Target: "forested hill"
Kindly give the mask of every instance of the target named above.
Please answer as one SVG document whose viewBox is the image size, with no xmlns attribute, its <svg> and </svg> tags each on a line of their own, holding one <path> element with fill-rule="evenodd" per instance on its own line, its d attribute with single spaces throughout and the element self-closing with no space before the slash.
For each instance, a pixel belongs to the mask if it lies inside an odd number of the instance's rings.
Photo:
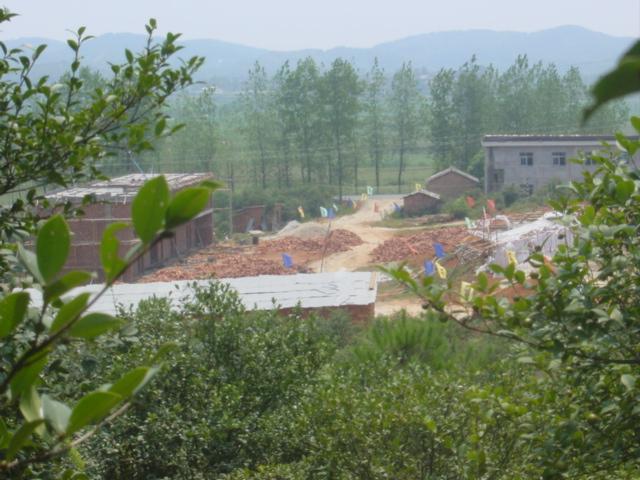
<svg viewBox="0 0 640 480">
<path fill-rule="evenodd" d="M 328 50 L 273 51 L 210 39 L 185 40 L 182 56 L 201 55 L 206 57 L 207 61 L 200 73 L 200 79 L 214 81 L 220 86 L 233 89 L 244 79 L 254 62 L 259 61 L 271 74 L 287 60 L 293 63 L 302 58 L 310 56 L 319 63 L 328 64 L 338 57 L 346 58 L 364 72 L 369 69 L 375 57 L 379 58 L 380 66 L 389 71 L 396 71 L 404 61 L 411 61 L 418 72 L 433 73 L 443 67 L 458 67 L 475 54 L 482 65 L 492 64 L 501 69 L 511 65 L 518 54 L 527 54 L 532 61 L 553 62 L 561 71 L 573 65 L 578 66 L 587 81 L 606 70 L 633 41 L 628 37 L 616 37 L 573 26 L 564 26 L 532 33 L 502 32 L 485 30 L 452 31 L 423 34 L 377 45 L 371 48 L 357 48 L 339 47 Z M 123 33 L 101 35 L 86 44 L 84 51 L 85 65 L 104 70 L 108 61 L 117 61 L 122 57 L 124 48 L 140 49 L 144 42 L 144 35 Z M 70 51 L 64 42 L 39 38 L 22 38 L 5 42 L 11 47 L 31 44 L 47 43 L 49 47 L 40 64 L 38 74 L 49 74 L 53 79 L 59 76 L 70 61 Z"/>
</svg>

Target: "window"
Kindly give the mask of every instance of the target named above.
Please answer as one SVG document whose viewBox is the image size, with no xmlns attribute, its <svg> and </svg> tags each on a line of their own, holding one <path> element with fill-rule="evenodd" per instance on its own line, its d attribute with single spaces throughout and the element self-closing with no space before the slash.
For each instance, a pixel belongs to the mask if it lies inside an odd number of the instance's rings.
<svg viewBox="0 0 640 480">
<path fill-rule="evenodd" d="M 564 152 L 554 152 L 552 153 L 553 165 L 556 166 L 565 166 L 566 164 L 566 153 Z"/>
<path fill-rule="evenodd" d="M 584 165 L 589 166 L 591 166 L 595 164 L 595 163 L 591 155 L 592 154 L 587 154 L 585 157 Z"/>
<path fill-rule="evenodd" d="M 520 154 L 520 158 L 521 166 L 533 166 L 533 153 L 531 152 L 521 152 Z"/>
</svg>

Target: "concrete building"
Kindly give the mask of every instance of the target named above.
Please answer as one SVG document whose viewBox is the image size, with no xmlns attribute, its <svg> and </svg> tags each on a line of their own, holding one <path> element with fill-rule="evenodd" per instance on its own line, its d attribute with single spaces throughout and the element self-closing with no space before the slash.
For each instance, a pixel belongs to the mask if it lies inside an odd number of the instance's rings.
<svg viewBox="0 0 640 480">
<path fill-rule="evenodd" d="M 94 272 L 101 278 L 100 245 L 105 228 L 110 224 L 116 222 L 131 222 L 131 203 L 142 184 L 157 175 L 149 174 L 132 174 L 106 181 L 96 182 L 89 185 L 61 191 L 47 196 L 50 202 L 57 204 L 69 202 L 79 206 L 87 195 L 93 196 L 96 202 L 82 208 L 86 214 L 81 218 L 67 220 L 72 234 L 72 243 L 68 260 L 64 270 L 82 270 Z M 168 259 L 181 255 L 193 248 L 209 245 L 213 240 L 213 212 L 211 202 L 207 209 L 194 219 L 178 228 L 173 238 L 164 240 L 158 244 L 125 273 L 122 280 L 130 281 L 141 275 L 146 269 L 158 266 Z M 211 174 L 203 173 L 194 174 L 164 174 L 172 194 L 185 188 L 199 184 L 204 180 L 213 178 Z M 132 228 L 127 228 L 117 233 L 121 243 L 122 255 L 137 242 Z"/>
<path fill-rule="evenodd" d="M 498 191 L 507 186 L 515 186 L 528 195 L 540 188 L 555 182 L 568 183 L 569 181 L 581 179 L 583 170 L 592 170 L 596 167 L 587 159 L 583 166 L 569 161 L 581 154 L 587 155 L 594 151 L 603 150 L 603 142 L 615 144 L 616 140 L 614 136 L 592 135 L 485 135 L 482 142 L 485 152 L 485 193 Z"/>
<path fill-rule="evenodd" d="M 403 209 L 404 213 L 411 216 L 420 215 L 427 213 L 433 213 L 441 202 L 440 196 L 436 193 L 423 189 L 407 195 L 403 197 Z"/>
<path fill-rule="evenodd" d="M 242 303 L 247 310 L 271 310 L 275 309 L 284 314 L 289 313 L 299 307 L 303 314 L 315 314 L 326 316 L 339 311 L 349 314 L 353 322 L 362 323 L 371 320 L 375 314 L 375 305 L 377 294 L 377 272 L 331 272 L 323 273 L 284 275 L 266 275 L 251 277 L 231 278 L 218 280 L 236 290 Z M 180 309 L 184 299 L 192 297 L 194 284 L 205 287 L 211 280 L 180 280 L 182 281 L 131 284 L 121 283 L 115 284 L 90 308 L 89 312 L 100 312 L 116 315 L 119 306 L 135 308 L 140 301 L 154 297 L 170 299 L 173 308 Z M 67 295 L 71 297 L 86 292 L 93 298 L 104 286 L 97 284 L 74 289 Z M 42 304 L 41 293 L 31 288 L 30 292 L 35 307 Z"/>
<path fill-rule="evenodd" d="M 444 201 L 457 198 L 472 190 L 480 187 L 479 179 L 452 166 L 446 169 L 436 173 L 429 177 L 425 182 L 425 189 L 438 194 Z"/>
</svg>

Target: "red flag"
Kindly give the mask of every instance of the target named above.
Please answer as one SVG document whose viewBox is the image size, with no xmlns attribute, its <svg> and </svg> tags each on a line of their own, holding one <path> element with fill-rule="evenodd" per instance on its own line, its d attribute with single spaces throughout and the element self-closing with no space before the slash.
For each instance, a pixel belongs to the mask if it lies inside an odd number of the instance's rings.
<svg viewBox="0 0 640 480">
<path fill-rule="evenodd" d="M 473 197 L 469 196 L 466 197 L 466 202 L 469 208 L 473 208 L 475 204 L 475 200 Z"/>
<path fill-rule="evenodd" d="M 496 207 L 495 202 L 493 199 L 487 199 L 487 207 L 490 213 L 492 213 L 496 211 Z"/>
</svg>

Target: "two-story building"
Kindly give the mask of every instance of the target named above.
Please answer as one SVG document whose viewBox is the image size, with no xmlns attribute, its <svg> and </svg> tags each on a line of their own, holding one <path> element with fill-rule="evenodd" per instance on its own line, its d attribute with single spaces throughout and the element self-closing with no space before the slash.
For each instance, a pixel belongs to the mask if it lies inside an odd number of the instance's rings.
<svg viewBox="0 0 640 480">
<path fill-rule="evenodd" d="M 555 182 L 565 183 L 581 179 L 584 170 L 595 168 L 589 156 L 592 152 L 604 150 L 603 142 L 609 143 L 611 148 L 615 148 L 616 140 L 614 136 L 600 135 L 485 135 L 482 142 L 485 152 L 484 188 L 486 193 L 498 191 L 507 186 L 514 186 L 529 194 L 540 188 Z M 569 160 L 578 157 L 583 153 L 586 159 L 582 165 Z"/>
</svg>

